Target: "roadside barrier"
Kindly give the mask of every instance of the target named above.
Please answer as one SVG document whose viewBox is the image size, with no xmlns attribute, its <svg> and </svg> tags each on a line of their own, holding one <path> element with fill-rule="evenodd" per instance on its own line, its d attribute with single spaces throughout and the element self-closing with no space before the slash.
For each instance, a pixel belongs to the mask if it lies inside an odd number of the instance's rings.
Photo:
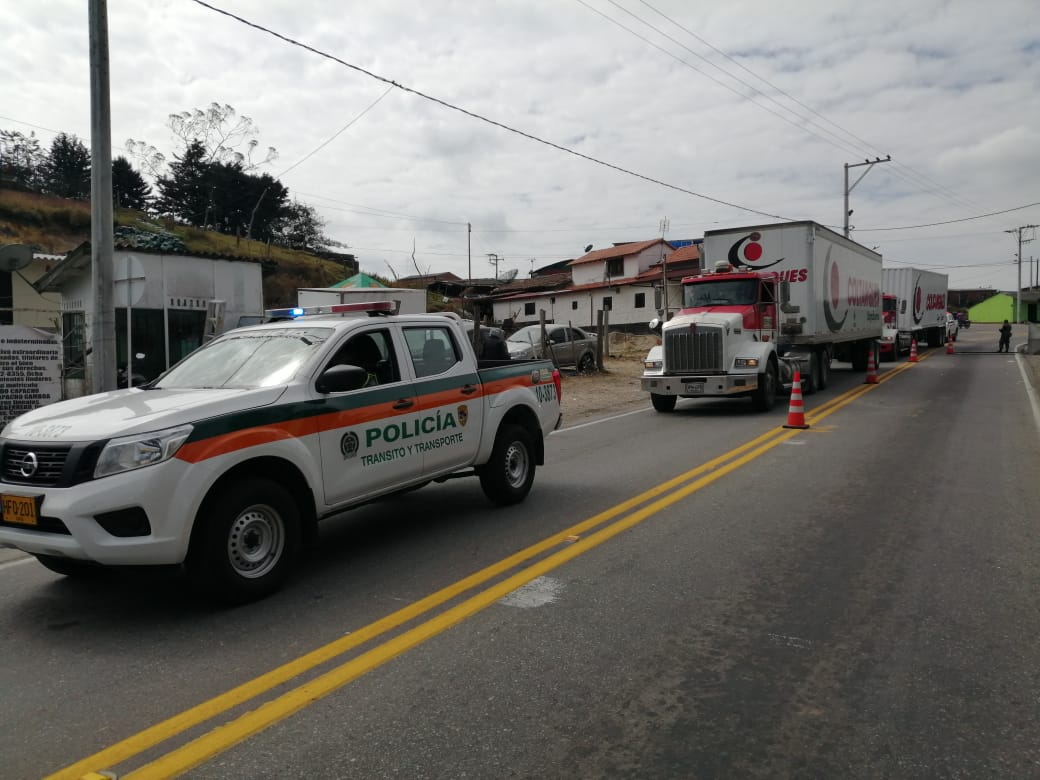
<svg viewBox="0 0 1040 780">
<path fill-rule="evenodd" d="M 787 422 L 783 428 L 806 429 L 810 427 L 805 421 L 804 409 L 801 384 L 800 371 L 795 371 L 790 398 L 790 402 Z"/>
<path fill-rule="evenodd" d="M 909 362 L 914 363 L 918 362 L 918 358 L 917 349 L 916 339 L 912 339 L 909 358 Z"/>
</svg>

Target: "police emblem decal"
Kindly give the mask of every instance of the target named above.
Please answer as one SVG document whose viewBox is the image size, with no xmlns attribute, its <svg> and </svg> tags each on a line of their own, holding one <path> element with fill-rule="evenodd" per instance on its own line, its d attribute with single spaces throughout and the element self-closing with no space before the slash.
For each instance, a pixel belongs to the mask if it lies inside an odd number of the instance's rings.
<svg viewBox="0 0 1040 780">
<path fill-rule="evenodd" d="M 344 434 L 341 438 L 340 445 L 341 452 L 345 460 L 353 457 L 357 454 L 359 447 L 359 440 L 357 435 L 352 431 Z"/>
<path fill-rule="evenodd" d="M 460 425 L 464 427 L 466 425 L 468 418 L 468 405 L 460 405 L 457 409 L 457 418 Z"/>
</svg>

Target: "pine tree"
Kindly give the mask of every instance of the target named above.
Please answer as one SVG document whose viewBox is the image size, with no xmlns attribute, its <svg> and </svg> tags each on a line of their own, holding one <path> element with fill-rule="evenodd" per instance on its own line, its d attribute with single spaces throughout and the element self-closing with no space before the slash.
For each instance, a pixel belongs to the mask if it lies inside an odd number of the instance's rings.
<svg viewBox="0 0 1040 780">
<path fill-rule="evenodd" d="M 91 157 L 86 147 L 76 136 L 65 133 L 61 133 L 55 137 L 42 165 L 42 187 L 44 192 L 66 198 L 89 199 L 91 183 Z"/>
<path fill-rule="evenodd" d="M 156 208 L 159 213 L 174 216 L 194 226 L 203 226 L 216 223 L 212 211 L 213 199 L 215 195 L 211 169 L 212 166 L 204 162 L 207 152 L 202 143 L 197 140 L 188 145 L 182 157 L 175 157 L 175 161 L 169 165 L 170 175 L 161 177 L 157 181 L 158 197 L 156 201 Z"/>
<path fill-rule="evenodd" d="M 119 156 L 113 161 L 112 184 L 114 206 L 144 211 L 148 209 L 152 196 L 151 189 L 140 173 L 133 169 L 130 163 L 126 158 Z"/>
</svg>

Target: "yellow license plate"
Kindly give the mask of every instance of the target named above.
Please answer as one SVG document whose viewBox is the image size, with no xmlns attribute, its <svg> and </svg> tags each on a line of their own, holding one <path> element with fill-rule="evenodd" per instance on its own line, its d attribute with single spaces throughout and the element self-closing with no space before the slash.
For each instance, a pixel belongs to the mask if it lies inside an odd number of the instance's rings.
<svg viewBox="0 0 1040 780">
<path fill-rule="evenodd" d="M 34 526 L 38 524 L 38 497 L 32 497 L 3 494 L 0 498 L 2 509 L 2 519 L 6 522 Z"/>
</svg>

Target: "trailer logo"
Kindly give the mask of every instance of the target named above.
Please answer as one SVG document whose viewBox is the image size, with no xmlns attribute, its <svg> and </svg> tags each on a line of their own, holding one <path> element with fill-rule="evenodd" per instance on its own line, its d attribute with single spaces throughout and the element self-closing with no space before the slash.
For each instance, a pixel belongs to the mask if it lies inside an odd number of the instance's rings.
<svg viewBox="0 0 1040 780">
<path fill-rule="evenodd" d="M 728 260 L 731 265 L 740 268 L 754 270 L 759 270 L 773 266 L 784 261 L 783 257 L 773 261 L 760 263 L 763 255 L 763 247 L 759 242 L 761 238 L 761 233 L 755 231 L 740 239 L 730 247 L 728 254 Z"/>
<path fill-rule="evenodd" d="M 825 320 L 830 331 L 837 332 L 841 330 L 848 316 L 848 308 L 840 320 L 835 319 L 834 312 L 840 304 L 841 279 L 838 264 L 831 261 L 831 247 L 828 247 L 824 268 L 824 283 L 829 285 L 829 291 L 825 291 L 823 298 L 823 305 Z"/>
<path fill-rule="evenodd" d="M 919 275 L 915 281 L 913 296 L 913 311 L 912 313 L 914 324 L 920 324 L 924 318 L 925 312 L 938 311 L 944 311 L 946 308 L 946 296 L 938 293 L 930 293 L 925 295 L 920 285 L 921 276 Z"/>
</svg>

